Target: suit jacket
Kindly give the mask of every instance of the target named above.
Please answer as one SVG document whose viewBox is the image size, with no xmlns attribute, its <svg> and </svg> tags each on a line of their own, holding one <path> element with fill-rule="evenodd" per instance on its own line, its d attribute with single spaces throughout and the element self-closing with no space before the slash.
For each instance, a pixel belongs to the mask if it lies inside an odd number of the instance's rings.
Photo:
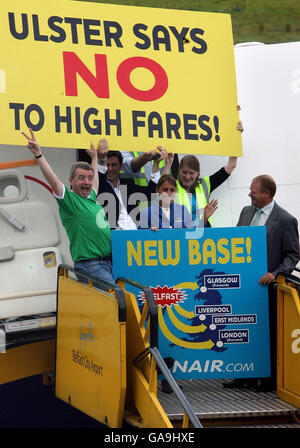
<svg viewBox="0 0 300 448">
<path fill-rule="evenodd" d="M 138 227 L 139 217 L 140 215 L 138 207 L 143 198 L 150 202 L 151 199 L 151 194 L 156 192 L 156 184 L 150 180 L 148 186 L 142 186 L 136 185 L 133 179 L 129 178 L 120 178 L 120 190 L 123 203 L 128 213 L 132 212 L 131 216 Z M 106 174 L 99 173 L 99 187 L 97 201 L 103 205 L 107 217 L 110 224 L 111 229 L 116 229 L 119 218 L 121 205 L 119 199 L 110 183 L 106 180 Z M 143 195 L 139 195 L 136 193 L 142 193 Z M 135 196 L 131 195 L 135 194 Z"/>
<path fill-rule="evenodd" d="M 299 260 L 299 240 L 297 219 L 290 214 L 275 202 L 273 209 L 266 222 L 267 244 L 267 254 L 268 272 L 271 272 L 275 277 L 280 271 L 282 272 L 291 273 Z M 256 209 L 254 206 L 245 206 L 241 212 L 237 226 L 249 226 L 255 213 Z"/>
</svg>

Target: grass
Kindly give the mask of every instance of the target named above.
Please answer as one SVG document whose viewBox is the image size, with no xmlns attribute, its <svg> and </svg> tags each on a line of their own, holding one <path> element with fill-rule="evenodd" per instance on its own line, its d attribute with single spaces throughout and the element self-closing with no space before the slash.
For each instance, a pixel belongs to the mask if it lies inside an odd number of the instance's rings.
<svg viewBox="0 0 300 448">
<path fill-rule="evenodd" d="M 231 13 L 233 31 L 234 43 L 257 41 L 265 43 L 274 43 L 300 41 L 300 0 L 232 0 L 234 1 L 218 0 L 211 1 L 205 0 L 130 0 L 125 1 L 119 0 L 93 0 L 94 3 L 116 4 L 174 9 L 215 12 Z M 82 1 L 92 1 L 90 0 L 79 0 Z"/>
</svg>

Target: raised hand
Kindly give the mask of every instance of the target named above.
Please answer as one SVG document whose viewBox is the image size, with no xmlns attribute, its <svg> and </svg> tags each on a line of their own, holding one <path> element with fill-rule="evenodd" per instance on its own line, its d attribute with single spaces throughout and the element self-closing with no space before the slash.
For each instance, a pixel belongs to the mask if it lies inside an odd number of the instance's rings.
<svg viewBox="0 0 300 448">
<path fill-rule="evenodd" d="M 41 152 L 40 147 L 33 132 L 31 128 L 29 128 L 30 134 L 30 136 L 29 137 L 26 133 L 22 132 L 22 135 L 26 138 L 28 142 L 27 146 L 29 149 L 33 154 L 36 157 L 41 155 Z"/>
<path fill-rule="evenodd" d="M 93 142 L 91 142 L 90 147 L 90 149 L 87 149 L 85 150 L 88 155 L 90 156 L 91 160 L 96 159 L 97 161 L 97 151 L 95 146 Z"/>
<path fill-rule="evenodd" d="M 165 162 L 167 166 L 171 167 L 173 163 L 174 159 L 174 153 L 167 153 L 166 162 Z"/>
<path fill-rule="evenodd" d="M 103 138 L 99 140 L 99 141 L 97 149 L 97 153 L 98 161 L 104 163 L 102 162 L 106 162 L 107 158 L 107 154 L 109 149 L 107 139 Z"/>
<path fill-rule="evenodd" d="M 38 160 L 38 164 L 42 172 L 53 191 L 57 196 L 61 196 L 63 192 L 63 184 L 58 177 L 44 156 L 42 157 L 42 153 L 39 144 L 36 139 L 34 133 L 31 128 L 29 128 L 30 136 L 23 132 L 22 131 L 22 135 L 26 138 L 28 142 L 27 146 L 32 153 Z"/>
<path fill-rule="evenodd" d="M 166 149 L 160 145 L 158 145 L 157 148 L 157 154 L 160 154 L 160 157 L 156 159 L 158 162 L 162 160 L 165 160 L 166 159 L 168 154 Z"/>
<path fill-rule="evenodd" d="M 212 199 L 206 206 L 204 209 L 204 218 L 205 224 L 211 215 L 212 216 L 215 211 L 217 210 L 218 206 L 218 200 L 216 199 Z"/>
</svg>

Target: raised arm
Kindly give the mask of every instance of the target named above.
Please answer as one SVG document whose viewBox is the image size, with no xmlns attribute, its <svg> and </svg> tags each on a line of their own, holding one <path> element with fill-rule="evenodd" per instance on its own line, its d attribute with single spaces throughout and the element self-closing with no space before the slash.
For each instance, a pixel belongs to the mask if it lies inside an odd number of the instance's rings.
<svg viewBox="0 0 300 448">
<path fill-rule="evenodd" d="M 105 167 L 106 169 L 107 165 L 107 155 L 109 148 L 107 139 L 103 138 L 99 140 L 99 141 L 97 149 L 97 160 L 99 165 Z"/>
<path fill-rule="evenodd" d="M 228 161 L 224 168 L 227 173 L 230 174 L 233 172 L 237 165 L 237 157 L 229 157 Z M 243 126 L 242 121 L 239 121 L 237 125 L 237 130 L 241 132 L 242 133 L 244 129 L 243 130 Z"/>
<path fill-rule="evenodd" d="M 159 156 L 160 157 L 157 157 L 153 160 L 152 173 L 155 173 L 160 171 L 159 162 L 166 159 L 168 155 L 168 154 L 165 148 L 163 148 L 160 144 L 155 151 Z"/>
<path fill-rule="evenodd" d="M 61 196 L 63 192 L 63 184 L 57 176 L 42 153 L 39 145 L 32 130 L 33 129 L 29 129 L 31 135 L 29 136 L 23 132 L 22 133 L 28 142 L 27 146 L 34 156 L 43 174 L 53 191 L 56 196 Z"/>
<path fill-rule="evenodd" d="M 233 172 L 237 165 L 237 157 L 229 157 L 227 164 L 224 167 L 225 171 L 229 174 L 231 174 Z"/>
<path fill-rule="evenodd" d="M 133 157 L 131 160 L 131 168 L 133 173 L 135 173 L 139 172 L 144 165 L 150 161 L 152 161 L 157 152 L 156 150 L 150 150 L 150 151 L 142 153 L 137 157 Z"/>
<path fill-rule="evenodd" d="M 165 165 L 163 170 L 162 175 L 166 174 L 170 174 L 171 169 L 174 159 L 174 153 L 167 153 L 167 156 L 165 160 Z"/>
<path fill-rule="evenodd" d="M 94 172 L 93 187 L 92 187 L 96 194 L 98 194 L 99 183 L 98 170 L 98 161 L 97 150 L 92 141 L 91 143 L 91 149 L 87 149 L 86 152 L 90 157 L 91 159 L 91 168 L 92 166 Z M 100 141 L 99 144 L 100 146 Z"/>
</svg>

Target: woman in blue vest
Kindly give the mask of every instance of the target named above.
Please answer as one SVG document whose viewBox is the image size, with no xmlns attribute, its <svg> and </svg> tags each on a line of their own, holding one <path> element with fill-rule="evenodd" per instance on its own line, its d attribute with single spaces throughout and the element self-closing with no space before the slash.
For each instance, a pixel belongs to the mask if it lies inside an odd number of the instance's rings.
<svg viewBox="0 0 300 448">
<path fill-rule="evenodd" d="M 192 220 L 190 213 L 185 206 L 174 202 L 176 194 L 177 186 L 176 179 L 172 176 L 168 174 L 165 174 L 160 177 L 156 187 L 157 199 L 146 209 L 141 212 L 140 218 L 139 229 L 150 229 L 156 231 L 159 229 L 190 228 L 194 228 L 195 224 Z M 166 393 L 171 393 L 172 389 L 166 380 L 162 378 L 161 383 L 162 391 Z M 171 358 L 165 358 L 165 361 L 170 369 L 175 361 Z"/>
<path fill-rule="evenodd" d="M 184 228 L 193 228 L 195 225 L 188 210 L 185 205 L 182 205 L 174 202 L 177 188 L 176 179 L 170 175 L 166 174 L 161 176 L 157 184 L 156 191 L 157 195 L 157 200 L 152 203 L 149 207 L 141 212 L 140 219 L 139 228 L 143 229 L 150 228 L 153 230 L 163 229 Z"/>
</svg>

